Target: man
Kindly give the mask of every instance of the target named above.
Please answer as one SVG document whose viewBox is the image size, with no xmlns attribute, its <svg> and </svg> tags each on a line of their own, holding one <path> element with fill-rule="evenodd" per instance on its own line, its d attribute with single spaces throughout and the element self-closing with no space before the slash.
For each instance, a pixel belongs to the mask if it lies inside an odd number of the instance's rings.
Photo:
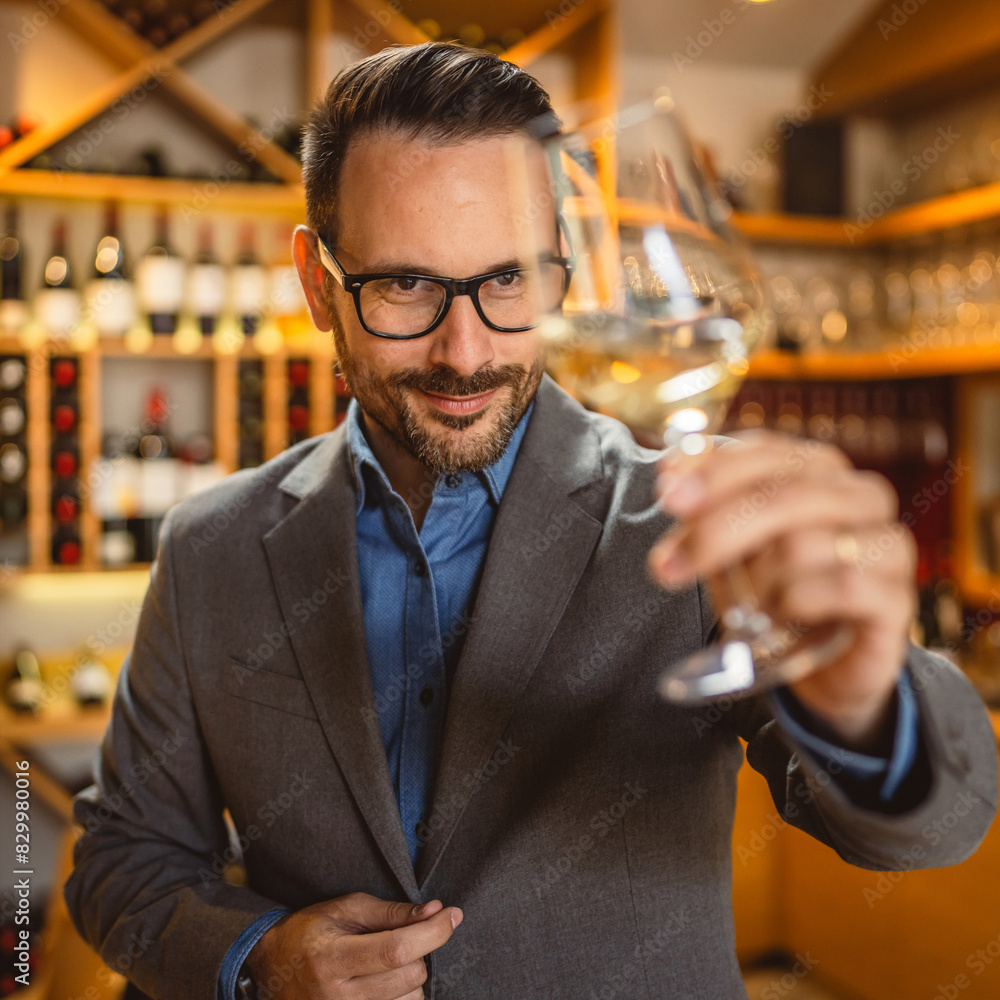
<svg viewBox="0 0 1000 1000">
<path fill-rule="evenodd" d="M 713 997 L 744 996 L 734 952 L 731 901 L 731 832 L 741 733 L 782 814 L 862 867 L 901 868 L 921 828 L 962 796 L 975 805 L 924 859 L 928 866 L 952 864 L 976 850 L 997 808 L 996 748 L 986 711 L 960 672 L 905 640 L 913 611 L 912 544 L 906 535 L 863 575 L 845 555 L 883 533 L 896 516 L 892 490 L 827 447 L 789 463 L 790 440 L 765 434 L 689 468 L 636 445 L 620 423 L 588 413 L 546 377 L 538 331 L 502 332 L 490 325 L 487 283 L 512 281 L 516 223 L 503 208 L 502 141 L 551 108 L 535 80 L 496 58 L 444 44 L 386 50 L 341 73 L 308 123 L 304 161 L 309 229 L 297 229 L 293 249 L 314 322 L 331 333 L 355 401 L 345 424 L 172 509 L 165 523 L 134 647 L 123 670 L 94 785 L 78 796 L 75 813 L 84 828 L 65 895 L 78 929 L 110 963 L 135 937 L 145 942 L 128 975 L 156 1000 L 210 1000 L 266 990 L 282 998 Z M 775 695 L 701 713 L 662 702 L 654 688 L 661 669 L 708 640 L 714 620 L 702 578 L 743 557 L 767 612 L 807 628 L 848 621 L 857 632 L 841 660 Z M 782 484 L 759 514 L 735 534 L 725 518 L 761 479 Z M 248 884 L 221 879 L 227 847 L 224 807 L 235 822 Z M 414 295 L 441 296 L 420 321 L 403 327 L 386 310 Z M 444 311 L 443 284 L 410 276 L 468 279 Z M 662 506 L 685 519 L 683 533 L 669 533 Z"/>
</svg>

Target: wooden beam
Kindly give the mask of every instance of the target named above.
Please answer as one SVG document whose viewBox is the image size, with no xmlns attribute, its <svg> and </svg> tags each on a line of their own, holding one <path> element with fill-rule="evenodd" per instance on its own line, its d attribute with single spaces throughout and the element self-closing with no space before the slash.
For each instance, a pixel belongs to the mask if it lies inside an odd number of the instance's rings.
<svg viewBox="0 0 1000 1000">
<path fill-rule="evenodd" d="M 567 14 L 553 13 L 545 26 L 539 28 L 503 54 L 504 59 L 524 68 L 578 31 L 592 19 L 608 7 L 608 0 L 583 0 Z"/>
<path fill-rule="evenodd" d="M 222 102 L 215 98 L 189 75 L 175 67 L 164 81 L 171 94 L 192 110 L 218 134 L 225 137 L 238 149 L 245 160 L 256 159 L 277 177 L 289 184 L 298 184 L 301 180 L 301 167 L 297 160 L 270 140 L 268 136 L 254 128 Z"/>
<path fill-rule="evenodd" d="M 19 169 L 0 175 L 0 194 L 24 197 L 57 198 L 104 201 L 111 199 L 126 202 L 143 203 L 158 202 L 180 207 L 188 206 L 196 212 L 210 205 L 214 209 L 249 211 L 269 211 L 300 219 L 304 210 L 304 193 L 301 185 L 227 182 L 225 178 L 200 180 L 156 178 Z"/>
<path fill-rule="evenodd" d="M 322 98 L 326 91 L 332 76 L 332 70 L 328 54 L 334 28 L 333 13 L 333 0 L 308 0 L 307 23 L 306 84 L 307 104 L 311 105 Z"/>
<path fill-rule="evenodd" d="M 0 174 L 22 164 L 101 113 L 129 90 L 138 85 L 159 85 L 218 134 L 228 140 L 245 154 L 259 160 L 267 169 L 286 182 L 298 183 L 302 175 L 298 162 L 215 98 L 177 66 L 177 61 L 193 53 L 274 0 L 244 0 L 181 36 L 162 50 L 155 49 L 94 0 L 75 0 L 63 9 L 68 23 L 82 37 L 125 68 L 120 75 L 84 100 L 60 120 L 32 132 L 0 154 Z"/>
<path fill-rule="evenodd" d="M 810 75 L 813 85 L 826 88 L 832 94 L 817 113 L 824 117 L 837 117 L 854 112 L 887 113 L 920 107 L 927 102 L 952 95 L 960 89 L 1000 77 L 1000 25 L 995 0 L 952 0 L 914 4 L 913 13 L 906 13 L 910 5 L 894 0 L 884 0 L 837 50 Z"/>
<path fill-rule="evenodd" d="M 59 119 L 49 124 L 38 127 L 0 152 L 0 176 L 28 161 L 107 109 L 126 92 L 141 84 L 156 87 L 159 74 L 166 75 L 168 67 L 160 64 L 158 56 L 154 64 L 152 59 L 124 72 L 102 87 L 87 95 L 75 106 Z"/>
<path fill-rule="evenodd" d="M 380 27 L 383 33 L 393 41 L 403 44 L 417 44 L 431 41 L 430 37 L 385 0 L 348 0 L 354 7 Z"/>
<path fill-rule="evenodd" d="M 32 792 L 35 794 L 66 822 L 73 822 L 73 797 L 57 782 L 52 778 L 29 756 L 15 749 L 4 737 L 0 737 L 0 765 L 12 775 L 24 773 L 16 767 L 16 761 L 28 759 L 30 766 L 30 780 Z"/>
</svg>

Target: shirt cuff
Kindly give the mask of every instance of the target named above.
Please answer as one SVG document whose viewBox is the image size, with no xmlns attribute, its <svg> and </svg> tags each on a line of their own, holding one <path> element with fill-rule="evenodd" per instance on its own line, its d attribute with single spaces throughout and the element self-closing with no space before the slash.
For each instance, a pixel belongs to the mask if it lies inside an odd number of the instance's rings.
<svg viewBox="0 0 1000 1000">
<path fill-rule="evenodd" d="M 803 706 L 787 687 L 781 686 L 773 690 L 773 702 L 779 723 L 793 739 L 807 750 L 827 772 L 866 792 L 866 800 L 877 787 L 877 800 L 886 806 L 891 805 L 901 786 L 914 767 L 920 742 L 918 705 L 907 670 L 903 669 L 897 685 L 896 716 L 892 750 L 889 757 L 873 756 L 846 749 L 817 734 L 827 728 L 820 719 Z"/>
<path fill-rule="evenodd" d="M 284 907 L 270 910 L 262 915 L 243 930 L 224 957 L 218 983 L 218 1000 L 235 1000 L 237 978 L 243 963 L 255 944 L 271 926 L 291 910 Z"/>
</svg>

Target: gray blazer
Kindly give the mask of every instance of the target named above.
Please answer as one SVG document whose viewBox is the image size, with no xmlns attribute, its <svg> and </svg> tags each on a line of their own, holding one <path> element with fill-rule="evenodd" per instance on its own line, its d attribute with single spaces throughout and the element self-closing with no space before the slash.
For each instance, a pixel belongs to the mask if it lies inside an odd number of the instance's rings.
<svg viewBox="0 0 1000 1000">
<path fill-rule="evenodd" d="M 695 711 L 666 704 L 653 691 L 662 667 L 702 645 L 714 622 L 702 587 L 670 593 L 649 581 L 644 559 L 668 523 L 652 500 L 657 453 L 637 447 L 620 423 L 587 412 L 546 376 L 500 507 L 450 694 L 437 783 L 415 871 L 411 864 L 378 729 L 359 593 L 352 476 L 343 428 L 302 442 L 257 469 L 240 472 L 170 510 L 132 650 L 121 672 L 110 723 L 97 762 L 96 783 L 77 795 L 74 813 L 84 828 L 64 894 L 77 929 L 103 957 L 156 1000 L 214 1000 L 222 957 L 246 925 L 279 902 L 293 909 L 361 889 L 384 899 L 439 899 L 462 907 L 466 918 L 447 945 L 432 954 L 426 995 L 436 1000 L 745 997 L 735 956 L 731 895 L 731 836 L 741 734 L 784 815 L 852 863 L 874 869 L 912 867 L 914 846 L 925 849 L 918 866 L 946 866 L 968 857 L 983 839 L 997 808 L 996 742 L 983 704 L 959 670 L 918 648 L 909 658 L 933 780 L 924 801 L 903 815 L 888 816 L 854 805 L 780 728 L 764 698 Z M 223 813 L 228 806 L 238 832 L 249 884 L 236 886 L 220 876 L 231 854 Z M 934 845 L 920 831 L 947 814 L 961 818 Z"/>
</svg>

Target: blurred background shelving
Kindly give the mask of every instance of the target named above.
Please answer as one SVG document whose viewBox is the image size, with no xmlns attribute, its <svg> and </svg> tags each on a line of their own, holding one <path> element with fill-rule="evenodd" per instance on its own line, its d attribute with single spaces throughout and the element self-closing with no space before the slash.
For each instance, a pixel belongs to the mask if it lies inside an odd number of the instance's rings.
<svg viewBox="0 0 1000 1000">
<path fill-rule="evenodd" d="M 179 0 L 69 0 L 56 6 L 0 0 L 0 28 L 12 49 L 0 62 L 0 207 L 14 209 L 0 236 L 15 237 L 20 257 L 17 296 L 4 288 L 0 320 L 0 672 L 20 649 L 37 650 L 44 698 L 36 713 L 0 708 L 0 762 L 29 754 L 52 822 L 37 831 L 39 855 L 58 856 L 72 791 L 84 784 L 108 706 L 80 707 L 70 680 L 83 665 L 99 659 L 113 680 L 134 634 L 159 520 L 170 501 L 337 424 L 349 398 L 335 374 L 330 339 L 312 326 L 290 265 L 290 227 L 305 218 L 298 149 L 302 117 L 339 68 L 388 44 L 443 38 L 493 51 L 536 74 L 569 124 L 613 114 L 619 103 L 668 85 L 734 208 L 733 223 L 757 249 L 777 313 L 778 343 L 753 361 L 749 380 L 731 412 L 729 428 L 764 426 L 827 438 L 893 480 L 921 546 L 921 637 L 958 660 L 1000 706 L 1000 140 L 1000 25 L 990 0 L 926 0 L 900 24 L 894 0 L 848 0 L 819 12 L 811 1 L 653 3 L 648 0 L 520 0 L 500 6 L 444 0 L 245 0 L 204 4 Z M 961 907 L 978 886 L 996 878 L 1000 841 L 996 836 L 959 872 L 913 873 L 878 907 L 859 906 L 876 876 L 845 869 L 829 852 L 787 828 L 776 834 L 781 851 L 738 851 L 773 822 L 766 790 L 744 768 L 734 840 L 737 941 L 744 960 L 814 948 L 823 964 L 816 975 L 865 1000 L 922 995 L 1000 925 L 996 907 Z M 185 290 L 172 305 L 136 309 L 114 335 L 98 330 L 101 298 L 87 299 L 101 239 L 118 239 L 130 294 L 142 291 L 138 273 L 150 257 L 167 278 L 185 263 Z M 66 322 L 67 295 L 46 297 L 46 264 L 64 259 L 83 310 Z M 946 932 L 922 933 L 922 914 L 935 908 L 953 915 Z M 1000 990 L 1000 964 L 975 982 L 984 997 Z M 51 961 L 38 995 L 63 1000 Z M 884 957 L 903 940 L 912 943 L 903 962 Z M 192 269 L 201 265 L 200 297 L 189 292 Z M 866 941 L 888 941 L 881 963 Z M 147 252 L 168 243 L 173 255 Z"/>
</svg>

